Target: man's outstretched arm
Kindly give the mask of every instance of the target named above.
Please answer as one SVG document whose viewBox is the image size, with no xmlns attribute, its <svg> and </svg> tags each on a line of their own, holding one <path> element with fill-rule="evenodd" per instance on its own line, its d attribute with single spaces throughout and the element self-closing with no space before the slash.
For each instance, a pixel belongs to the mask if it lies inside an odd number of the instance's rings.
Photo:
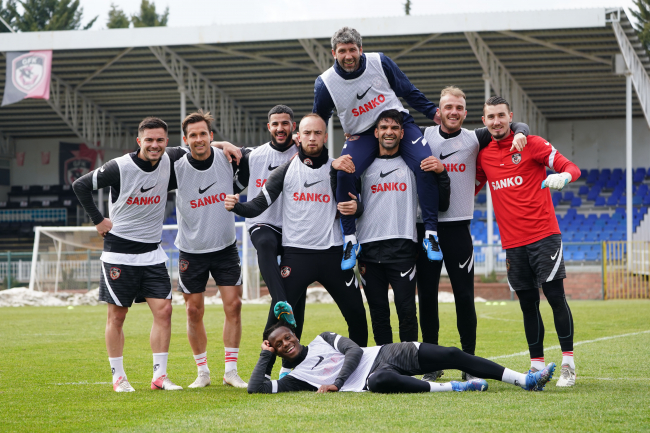
<svg viewBox="0 0 650 433">
<path fill-rule="evenodd" d="M 289 166 L 292 162 L 290 160 L 273 171 L 257 196 L 251 200 L 245 203 L 238 203 L 238 195 L 232 196 L 227 196 L 225 202 L 226 209 L 235 213 L 240 216 L 247 218 L 253 218 L 259 216 L 275 202 L 283 190 L 284 184 L 284 179 Z"/>
</svg>

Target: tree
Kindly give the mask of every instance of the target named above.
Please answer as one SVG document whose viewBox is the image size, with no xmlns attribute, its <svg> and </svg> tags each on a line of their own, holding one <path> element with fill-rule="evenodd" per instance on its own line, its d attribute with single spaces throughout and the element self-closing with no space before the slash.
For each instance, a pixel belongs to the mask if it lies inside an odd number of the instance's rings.
<svg viewBox="0 0 650 433">
<path fill-rule="evenodd" d="M 160 15 L 156 13 L 156 5 L 148 0 L 142 0 L 140 7 L 140 11 L 139 15 L 131 15 L 131 21 L 135 27 L 147 27 L 166 26 L 167 24 L 169 12 L 169 7 L 166 8 L 164 12 Z"/>
<path fill-rule="evenodd" d="M 406 3 L 404 5 L 405 11 L 405 15 L 410 15 L 411 7 L 411 0 L 406 0 Z"/>
<path fill-rule="evenodd" d="M 125 14 L 123 10 L 119 9 L 115 4 L 111 4 L 111 8 L 108 14 L 109 18 L 107 24 L 107 28 L 111 29 L 116 28 L 127 28 L 130 26 L 130 22 L 129 17 Z"/>
<path fill-rule="evenodd" d="M 14 20 L 14 26 L 17 30 L 25 32 L 36 31 L 75 30 L 81 28 L 81 21 L 83 13 L 83 8 L 79 7 L 79 0 L 17 0 L 17 2 L 23 9 L 22 13 L 17 10 L 16 0 L 8 0 L 7 7 L 7 11 Z M 87 25 L 83 27 L 83 30 L 90 29 L 99 16 L 95 16 Z"/>
<path fill-rule="evenodd" d="M 7 32 L 11 32 L 7 25 L 15 30 L 15 18 L 10 9 L 12 6 L 15 7 L 15 0 L 7 0 L 7 4 L 5 7 L 3 4 L 3 0 L 0 0 L 0 18 L 4 19 L 4 24 L 0 19 L 0 33 Z"/>
<path fill-rule="evenodd" d="M 646 48 L 647 51 L 650 46 L 650 0 L 634 0 L 634 4 L 638 7 L 638 11 L 630 10 L 631 14 L 636 18 L 637 22 L 635 26 L 638 36 L 642 43 Z"/>
</svg>

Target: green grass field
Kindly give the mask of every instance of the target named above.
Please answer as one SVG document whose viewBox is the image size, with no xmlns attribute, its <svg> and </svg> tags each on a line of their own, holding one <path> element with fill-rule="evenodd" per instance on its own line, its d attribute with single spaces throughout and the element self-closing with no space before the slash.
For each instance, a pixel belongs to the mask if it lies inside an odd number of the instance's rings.
<svg viewBox="0 0 650 433">
<path fill-rule="evenodd" d="M 222 313 L 220 306 L 209 306 L 205 314 L 209 340 L 208 359 L 214 384 L 206 388 L 172 392 L 150 391 L 152 360 L 148 339 L 151 317 L 146 305 L 133 307 L 126 320 L 125 370 L 136 392 L 119 394 L 112 391 L 110 370 L 104 345 L 105 307 L 47 308 L 43 307 L 7 308 L 0 309 L 0 431 L 282 431 L 650 431 L 650 370 L 647 359 L 650 352 L 650 301 L 573 301 L 571 305 L 575 321 L 577 386 L 567 389 L 556 388 L 554 379 L 542 393 L 529 393 L 511 385 L 490 381 L 487 393 L 435 393 L 411 395 L 381 395 L 366 393 L 248 395 L 246 390 L 221 386 L 220 376 L 223 372 Z M 515 301 L 503 306 L 478 305 L 478 356 L 501 357 L 494 360 L 516 371 L 528 370 L 528 355 L 510 355 L 527 350 L 519 306 Z M 197 375 L 185 333 L 183 306 L 174 307 L 172 338 L 168 370 L 173 382 L 186 387 Z M 259 354 L 260 336 L 268 306 L 246 304 L 243 309 L 243 334 L 239 365 L 240 375 L 247 381 Z M 303 340 L 306 344 L 323 330 L 346 334 L 345 324 L 335 305 L 309 305 Z M 441 345 L 459 345 L 453 304 L 441 304 Z M 547 348 L 558 344 L 548 303 L 543 303 Z M 546 362 L 561 362 L 561 353 L 559 348 L 546 350 Z M 460 380 L 459 371 L 447 371 L 443 380 Z M 593 341 L 607 336 L 616 338 Z"/>
</svg>

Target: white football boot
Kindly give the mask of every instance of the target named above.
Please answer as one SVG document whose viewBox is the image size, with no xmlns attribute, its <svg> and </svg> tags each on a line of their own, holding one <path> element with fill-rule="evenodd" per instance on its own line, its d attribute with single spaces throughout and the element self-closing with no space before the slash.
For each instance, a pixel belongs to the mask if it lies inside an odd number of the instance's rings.
<svg viewBox="0 0 650 433">
<path fill-rule="evenodd" d="M 114 391 L 117 392 L 135 392 L 135 390 L 130 384 L 126 378 L 127 377 L 119 377 L 117 381 L 113 384 Z"/>
<path fill-rule="evenodd" d="M 563 364 L 561 367 L 561 371 L 560 376 L 555 386 L 562 387 L 567 387 L 574 386 L 576 381 L 576 376 L 575 369 L 570 367 L 568 364 Z"/>
<path fill-rule="evenodd" d="M 190 388 L 195 388 L 206 387 L 210 385 L 211 383 L 210 374 L 211 373 L 203 371 L 199 371 L 196 379 L 193 383 L 188 386 Z"/>
<path fill-rule="evenodd" d="M 248 384 L 241 379 L 238 375 L 236 370 L 232 370 L 224 374 L 223 379 L 223 384 L 231 386 L 237 388 L 247 388 Z"/>
</svg>

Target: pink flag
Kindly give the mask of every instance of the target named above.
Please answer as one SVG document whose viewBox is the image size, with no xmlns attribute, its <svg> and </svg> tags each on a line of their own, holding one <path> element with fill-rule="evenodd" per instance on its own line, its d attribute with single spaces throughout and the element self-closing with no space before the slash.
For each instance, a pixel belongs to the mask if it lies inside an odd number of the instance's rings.
<svg viewBox="0 0 650 433">
<path fill-rule="evenodd" d="M 5 89 L 3 97 L 2 106 L 12 104 L 26 98 L 39 99 L 49 99 L 52 57 L 52 51 L 31 51 L 27 52 L 6 52 L 6 74 Z"/>
<path fill-rule="evenodd" d="M 25 152 L 16 152 L 15 154 L 18 167 L 19 166 L 23 166 L 24 164 L 25 156 Z"/>
<path fill-rule="evenodd" d="M 50 151 L 42 151 L 41 154 L 41 161 L 42 165 L 48 165 L 50 161 Z"/>
</svg>

